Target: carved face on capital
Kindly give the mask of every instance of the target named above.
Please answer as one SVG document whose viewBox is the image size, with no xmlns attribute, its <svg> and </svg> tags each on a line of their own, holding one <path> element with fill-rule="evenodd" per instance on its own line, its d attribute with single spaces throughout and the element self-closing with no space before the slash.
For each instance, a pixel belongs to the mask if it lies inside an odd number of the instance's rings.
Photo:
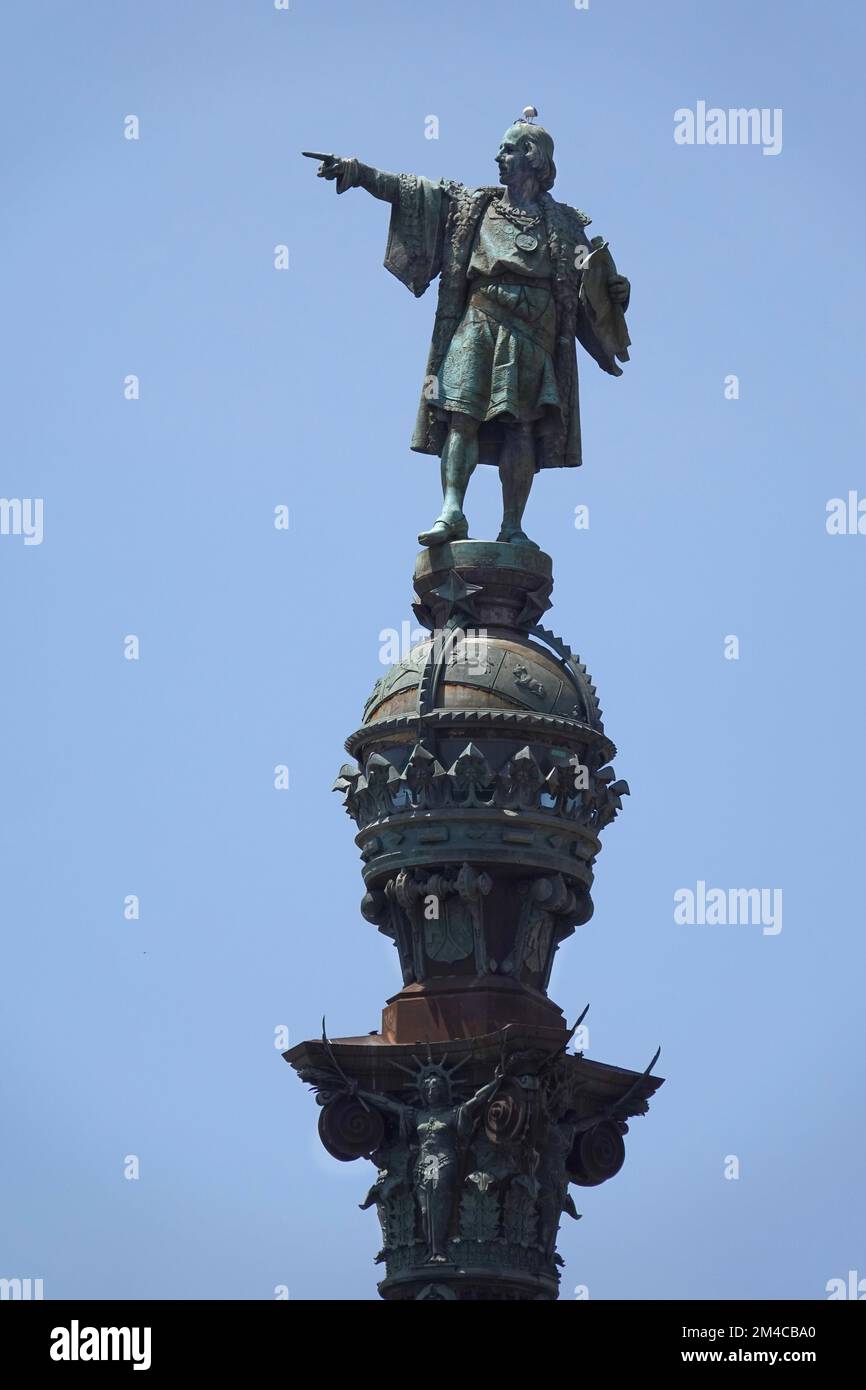
<svg viewBox="0 0 866 1390">
<path fill-rule="evenodd" d="M 436 1075 L 430 1075 L 423 1084 L 423 1094 L 427 1107 L 434 1108 L 446 1106 L 448 1098 L 446 1085 L 442 1078 Z"/>
</svg>

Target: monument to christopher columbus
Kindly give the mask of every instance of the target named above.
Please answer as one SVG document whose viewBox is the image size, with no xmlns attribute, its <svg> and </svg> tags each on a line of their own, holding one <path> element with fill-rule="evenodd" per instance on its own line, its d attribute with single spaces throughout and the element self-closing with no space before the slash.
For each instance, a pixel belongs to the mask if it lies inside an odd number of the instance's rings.
<svg viewBox="0 0 866 1390">
<path fill-rule="evenodd" d="M 317 1096 L 320 1140 L 339 1161 L 370 1160 L 377 1171 L 360 1207 L 376 1209 L 382 1230 L 380 1294 L 388 1300 L 556 1299 L 562 1261 L 555 1248 L 561 1217 L 578 1217 L 572 1189 L 597 1187 L 622 1167 L 629 1119 L 644 1114 L 661 1081 L 649 1066 L 641 1073 L 592 1060 L 572 1047 L 574 1030 L 547 991 L 558 946 L 593 914 L 591 892 L 602 830 L 616 817 L 629 787 L 613 771 L 614 746 L 605 733 L 595 688 L 580 658 L 540 620 L 551 605 L 552 561 L 523 530 L 524 511 L 537 471 L 581 464 L 576 343 L 609 374 L 619 376 L 630 345 L 624 317 L 631 290 L 601 237 L 587 239 L 588 216 L 551 196 L 556 176 L 553 141 L 530 107 L 505 132 L 497 154 L 498 186 L 481 188 L 377 170 L 354 159 L 316 153 L 319 174 L 341 193 L 360 187 L 391 206 L 385 265 L 418 297 L 438 278 L 438 304 L 411 448 L 441 458 L 441 513 L 419 537 L 412 610 L 429 635 L 375 683 L 336 783 L 357 830 L 364 885 L 361 914 L 395 943 L 404 985 L 385 1005 L 378 1033 L 300 1043 L 284 1055 Z M 472 540 L 463 504 L 477 464 L 499 467 L 504 515 L 496 541 Z"/>
</svg>

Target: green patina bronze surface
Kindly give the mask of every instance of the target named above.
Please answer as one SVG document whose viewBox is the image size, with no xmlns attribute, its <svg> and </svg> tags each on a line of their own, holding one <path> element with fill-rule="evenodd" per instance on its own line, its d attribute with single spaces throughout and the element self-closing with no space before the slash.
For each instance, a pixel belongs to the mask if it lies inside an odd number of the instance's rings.
<svg viewBox="0 0 866 1390">
<path fill-rule="evenodd" d="M 357 186 L 392 205 L 385 266 L 418 297 L 439 277 L 439 295 L 429 355 L 411 448 L 442 457 L 443 508 L 435 523 L 418 537 L 427 546 L 469 537 L 463 505 L 470 476 L 479 462 L 499 466 L 503 492 L 503 519 L 499 540 L 531 544 L 521 525 L 534 474 L 543 467 L 576 467 L 582 462 L 575 344 L 578 340 L 604 371 L 620 376 L 619 362 L 627 360 L 629 341 L 623 315 L 631 291 L 627 279 L 618 275 L 604 241 L 586 237 L 587 215 L 550 195 L 556 177 L 553 140 L 546 130 L 524 119 L 506 129 L 498 152 L 499 186 L 474 189 L 457 182 L 384 172 L 355 160 L 322 155 L 318 175 L 336 182 L 338 194 Z"/>
<path fill-rule="evenodd" d="M 417 296 L 439 277 L 439 299 L 412 449 L 442 457 L 443 507 L 415 563 L 413 612 L 426 635 L 376 680 L 335 783 L 355 828 L 364 884 L 361 915 L 395 945 L 403 987 L 386 1001 L 379 1029 L 357 1037 L 304 1041 L 284 1055 L 317 1097 L 322 1144 L 338 1161 L 370 1160 L 377 1172 L 360 1208 L 376 1208 L 382 1231 L 380 1294 L 388 1300 L 548 1300 L 557 1298 L 562 1261 L 555 1244 L 562 1215 L 578 1216 L 569 1188 L 594 1188 L 619 1173 L 630 1119 L 646 1114 L 659 1077 L 611 1066 L 568 1050 L 573 1031 L 547 989 L 561 944 L 592 917 L 594 875 L 603 833 L 619 813 L 629 788 L 611 767 L 617 751 L 606 733 L 595 687 L 581 658 L 545 624 L 553 587 L 552 562 L 522 531 L 523 510 L 537 470 L 581 463 L 575 343 L 580 342 L 606 372 L 619 376 L 629 343 L 623 313 L 630 291 L 601 239 L 587 241 L 585 215 L 553 198 L 553 140 L 528 119 L 508 127 L 497 155 L 501 187 L 479 189 L 379 171 L 353 160 L 318 154 L 321 177 L 336 180 L 338 193 L 359 186 L 392 205 L 386 265 Z M 504 519 L 496 541 L 469 540 L 463 501 L 470 476 L 479 461 L 500 467 Z"/>
</svg>

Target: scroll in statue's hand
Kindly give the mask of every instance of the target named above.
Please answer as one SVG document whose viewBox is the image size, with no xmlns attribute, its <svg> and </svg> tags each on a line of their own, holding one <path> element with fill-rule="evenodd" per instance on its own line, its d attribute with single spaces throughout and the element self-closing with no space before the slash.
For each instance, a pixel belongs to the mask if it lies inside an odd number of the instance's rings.
<svg viewBox="0 0 866 1390">
<path fill-rule="evenodd" d="M 610 298 L 613 303 L 623 305 L 627 305 L 630 294 L 630 283 L 627 278 L 621 275 L 616 275 L 609 280 L 607 286 L 607 291 Z"/>
<path fill-rule="evenodd" d="M 607 363 L 599 362 L 612 375 L 621 375 L 621 369 L 616 363 L 629 361 L 630 339 L 624 317 L 624 309 L 629 302 L 630 286 L 628 279 L 618 274 L 607 244 L 601 237 L 595 237 L 590 244 L 591 250 L 584 263 L 582 271 L 581 298 L 587 310 L 593 332 L 607 355 Z"/>
</svg>

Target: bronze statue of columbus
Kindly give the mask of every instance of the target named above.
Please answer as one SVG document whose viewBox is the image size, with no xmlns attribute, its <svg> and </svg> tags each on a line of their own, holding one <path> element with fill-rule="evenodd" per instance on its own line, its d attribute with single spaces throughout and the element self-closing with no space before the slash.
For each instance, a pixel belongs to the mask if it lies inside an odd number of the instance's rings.
<svg viewBox="0 0 866 1390">
<path fill-rule="evenodd" d="M 439 299 L 423 389 L 411 449 L 440 456 L 443 498 L 440 516 L 418 539 L 426 547 L 469 538 L 463 506 L 469 480 L 478 462 L 498 465 L 503 491 L 503 519 L 498 541 L 534 546 L 521 527 L 534 475 L 540 468 L 580 466 L 581 451 L 575 340 L 579 341 L 605 372 L 620 376 L 618 361 L 627 361 L 629 340 L 623 315 L 631 294 L 628 280 L 619 274 L 601 237 L 589 241 L 584 230 L 591 220 L 582 212 L 551 197 L 556 175 L 553 137 L 531 119 L 538 113 L 531 106 L 505 133 L 496 156 L 500 187 L 469 188 L 459 183 L 380 171 L 352 158 L 316 154 L 319 177 L 335 181 L 338 194 L 358 186 L 392 206 L 385 266 L 418 297 L 439 276 Z"/>
</svg>

